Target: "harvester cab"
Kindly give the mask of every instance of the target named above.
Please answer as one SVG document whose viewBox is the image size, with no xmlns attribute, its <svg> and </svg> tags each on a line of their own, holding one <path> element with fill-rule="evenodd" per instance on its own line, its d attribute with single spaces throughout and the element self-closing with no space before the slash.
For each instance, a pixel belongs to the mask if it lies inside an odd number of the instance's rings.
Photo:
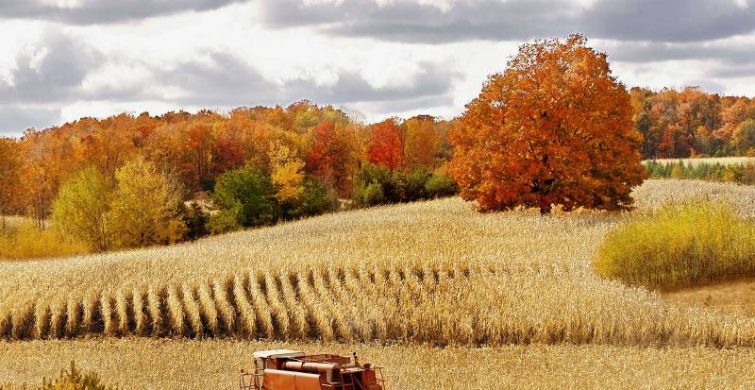
<svg viewBox="0 0 755 390">
<path fill-rule="evenodd" d="M 247 372 L 242 369 L 239 381 L 240 390 L 386 390 L 381 368 L 368 363 L 360 365 L 356 353 L 353 354 L 353 363 L 351 358 L 332 354 L 307 355 L 299 351 L 280 349 L 254 352 L 254 372 Z"/>
</svg>

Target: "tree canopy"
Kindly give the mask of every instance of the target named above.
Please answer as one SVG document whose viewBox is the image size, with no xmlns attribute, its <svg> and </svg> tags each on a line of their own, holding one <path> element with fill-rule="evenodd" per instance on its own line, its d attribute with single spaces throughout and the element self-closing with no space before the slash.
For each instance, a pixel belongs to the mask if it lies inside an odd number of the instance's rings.
<svg viewBox="0 0 755 390">
<path fill-rule="evenodd" d="M 641 183 L 646 174 L 640 163 L 642 136 L 633 128 L 631 99 L 624 86 L 612 76 L 605 54 L 599 53 L 588 47 L 584 36 L 574 35 L 565 40 L 546 40 L 521 46 L 518 55 L 510 61 L 504 73 L 492 75 L 485 84 L 479 96 L 467 105 L 467 109 L 451 136 L 454 155 L 450 165 L 450 173 L 459 184 L 462 197 L 477 201 L 482 211 L 511 209 L 520 206 L 539 208 L 542 213 L 548 213 L 555 204 L 567 210 L 582 207 L 613 210 L 628 207 L 632 204 L 630 190 Z"/>
</svg>

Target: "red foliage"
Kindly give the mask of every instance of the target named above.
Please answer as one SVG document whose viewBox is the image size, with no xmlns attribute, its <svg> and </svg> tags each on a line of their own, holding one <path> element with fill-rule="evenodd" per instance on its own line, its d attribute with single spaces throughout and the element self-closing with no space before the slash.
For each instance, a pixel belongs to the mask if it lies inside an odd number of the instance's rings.
<svg viewBox="0 0 755 390">
<path fill-rule="evenodd" d="M 370 127 L 371 131 L 368 152 L 369 161 L 376 165 L 380 165 L 392 170 L 404 167 L 404 153 L 402 131 L 394 118 L 391 118 L 379 123 L 375 124 Z"/>
</svg>

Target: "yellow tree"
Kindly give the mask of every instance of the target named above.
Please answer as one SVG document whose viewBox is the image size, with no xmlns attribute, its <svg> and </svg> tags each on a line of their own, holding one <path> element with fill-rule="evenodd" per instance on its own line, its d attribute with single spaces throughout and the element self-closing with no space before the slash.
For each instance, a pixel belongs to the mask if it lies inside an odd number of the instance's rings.
<svg viewBox="0 0 755 390">
<path fill-rule="evenodd" d="M 490 76 L 478 97 L 468 104 L 460 124 L 450 136 L 455 152 L 448 171 L 459 184 L 462 198 L 477 201 L 482 211 L 511 209 L 520 206 L 540 208 L 541 213 L 548 213 L 554 205 L 560 205 L 566 210 L 582 207 L 613 210 L 629 207 L 632 203 L 630 190 L 641 183 L 646 173 L 640 162 L 641 135 L 634 127 L 630 98 L 624 86 L 612 76 L 605 55 L 586 46 L 586 39 L 580 35 L 572 35 L 566 41 L 549 40 L 523 45 L 504 73 Z"/>
<path fill-rule="evenodd" d="M 57 197 L 54 202 L 52 215 L 56 225 L 66 233 L 89 245 L 94 251 L 104 251 L 108 249 L 109 243 L 106 218 L 109 207 L 109 195 L 111 190 L 107 178 L 95 168 L 89 167 L 79 172 L 61 186 Z"/>
<path fill-rule="evenodd" d="M 119 248 L 136 247 L 158 244 L 170 243 L 180 240 L 185 232 L 185 226 L 177 216 L 179 211 L 181 199 L 179 187 L 173 180 L 165 176 L 151 163 L 146 161 L 141 157 L 137 157 L 116 171 L 116 177 L 117 187 L 114 192 L 109 217 L 114 245 Z"/>
<path fill-rule="evenodd" d="M 303 170 L 305 163 L 299 158 L 284 144 L 280 141 L 275 141 L 272 145 L 269 154 L 271 165 L 271 180 L 276 189 L 276 199 L 282 203 L 288 203 L 296 200 L 301 194 L 304 188 L 302 184 L 304 179 L 304 174 Z"/>
</svg>

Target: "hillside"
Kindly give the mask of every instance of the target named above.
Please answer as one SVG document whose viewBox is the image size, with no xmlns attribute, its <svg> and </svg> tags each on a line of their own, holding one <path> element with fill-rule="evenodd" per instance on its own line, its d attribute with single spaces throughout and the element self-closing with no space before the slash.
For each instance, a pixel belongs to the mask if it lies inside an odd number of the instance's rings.
<svg viewBox="0 0 755 390">
<path fill-rule="evenodd" d="M 312 352 L 360 353 L 363 360 L 386 366 L 389 388 L 425 389 L 522 387 L 536 382 L 543 387 L 560 387 L 565 381 L 579 387 L 621 388 L 632 387 L 684 388 L 695 387 L 739 388 L 751 386 L 750 368 L 755 360 L 755 318 L 704 307 L 668 304 L 656 293 L 598 278 L 591 269 L 590 260 L 605 233 L 623 219 L 622 215 L 582 211 L 541 217 L 537 211 L 519 211 L 482 215 L 457 198 L 340 213 L 206 239 L 190 244 L 74 258 L 0 263 L 0 329 L 7 340 L 0 342 L 0 385 L 31 383 L 54 375 L 73 358 L 80 367 L 100 372 L 109 383 L 131 388 L 223 388 L 235 384 L 238 367 L 250 368 L 253 350 L 287 347 Z M 649 181 L 635 191 L 639 212 L 655 208 L 666 201 L 704 197 L 729 200 L 743 216 L 755 217 L 755 187 L 667 180 Z"/>
<path fill-rule="evenodd" d="M 0 303 L 0 332 L 11 339 L 77 337 L 81 335 L 268 338 L 287 340 L 405 340 L 438 344 L 574 343 L 745 346 L 755 346 L 755 321 L 750 318 L 664 304 L 656 294 L 598 278 L 590 267 L 592 255 L 604 234 L 622 217 L 612 214 L 585 211 L 542 218 L 537 212 L 524 211 L 483 215 L 475 213 L 470 205 L 456 198 L 328 215 L 266 228 L 230 234 L 183 245 L 64 259 L 0 264 L 0 289 L 5 292 Z M 755 216 L 755 190 L 751 187 L 696 182 L 650 181 L 636 191 L 638 209 L 651 209 L 666 200 L 703 196 L 729 198 L 744 215 Z"/>
</svg>

